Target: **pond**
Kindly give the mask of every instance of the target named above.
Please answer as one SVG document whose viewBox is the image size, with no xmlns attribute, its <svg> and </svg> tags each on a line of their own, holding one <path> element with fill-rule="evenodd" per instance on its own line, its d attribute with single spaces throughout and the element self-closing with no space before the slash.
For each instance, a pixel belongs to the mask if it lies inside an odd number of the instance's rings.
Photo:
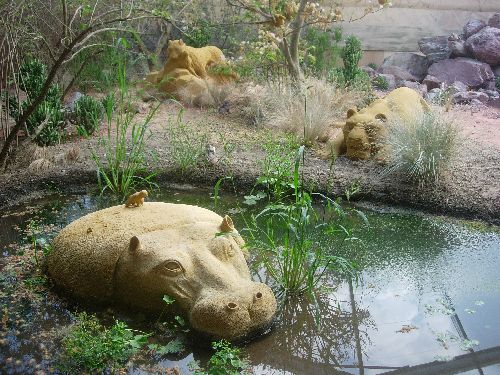
<svg viewBox="0 0 500 375">
<path fill-rule="evenodd" d="M 496 228 L 383 207 L 364 207 L 370 226 L 356 231 L 356 240 L 338 250 L 359 264 L 361 274 L 358 282 L 341 281 L 335 291 L 325 290 L 315 305 L 305 298 L 290 300 L 283 308 L 272 330 L 263 336 L 243 345 L 243 353 L 248 356 L 256 374 L 330 374 L 431 373 L 500 374 L 500 326 L 498 322 L 500 307 L 500 231 Z M 83 309 L 37 286 L 45 281 L 35 277 L 24 279 L 22 288 L 18 288 L 19 270 L 28 261 L 22 256 L 31 238 L 22 230 L 36 221 L 39 234 L 48 234 L 48 238 L 68 223 L 85 214 L 110 205 L 109 201 L 88 195 L 62 196 L 58 194 L 5 213 L 0 219 L 0 246 L 2 253 L 0 260 L 0 305 L 1 309 L 0 366 L 5 373 L 28 373 L 36 370 L 52 371 L 59 349 L 57 339 L 74 320 L 74 312 Z M 135 358 L 127 367 L 130 374 L 154 373 L 160 368 L 178 366 L 183 374 L 189 373 L 188 365 L 194 358 L 204 363 L 211 354 L 207 347 L 190 341 L 184 351 L 175 355 L 145 355 Z M 198 205 L 212 209 L 221 214 L 231 212 L 237 228 L 244 226 L 235 211 L 237 197 L 224 196 L 215 210 L 210 190 L 176 187 L 166 187 L 154 196 L 154 200 Z M 153 328 L 141 314 L 104 309 L 92 311 L 104 320 L 123 319 L 134 328 L 150 332 Z M 432 366 L 414 370 L 403 368 L 433 362 Z M 314 314 L 321 316 L 319 326 Z"/>
</svg>

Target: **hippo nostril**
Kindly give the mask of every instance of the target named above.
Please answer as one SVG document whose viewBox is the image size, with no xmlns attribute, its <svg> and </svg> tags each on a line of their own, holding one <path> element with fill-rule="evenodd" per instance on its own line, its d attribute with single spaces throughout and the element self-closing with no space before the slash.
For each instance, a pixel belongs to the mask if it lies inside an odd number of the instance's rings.
<svg viewBox="0 0 500 375">
<path fill-rule="evenodd" d="M 255 296 L 254 300 L 257 301 L 261 299 L 262 298 L 262 294 L 263 293 L 259 292 L 255 294 Z"/>
<path fill-rule="evenodd" d="M 231 302 L 226 305 L 226 306 L 228 310 L 236 310 L 238 306 L 236 303 Z"/>
</svg>

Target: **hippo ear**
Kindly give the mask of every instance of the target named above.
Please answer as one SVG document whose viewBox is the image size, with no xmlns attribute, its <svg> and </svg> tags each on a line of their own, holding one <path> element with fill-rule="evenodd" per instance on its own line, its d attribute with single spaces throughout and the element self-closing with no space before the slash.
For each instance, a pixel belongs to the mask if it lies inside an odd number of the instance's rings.
<svg viewBox="0 0 500 375">
<path fill-rule="evenodd" d="M 141 249 L 141 245 L 139 240 L 137 236 L 133 236 L 130 240 L 129 247 L 129 252 L 132 254 L 137 254 Z"/>
<path fill-rule="evenodd" d="M 375 119 L 380 120 L 382 122 L 386 122 L 387 120 L 387 116 L 384 114 L 380 113 L 375 116 Z"/>
<path fill-rule="evenodd" d="M 227 215 L 223 218 L 223 220 L 220 226 L 220 230 L 225 233 L 233 231 L 235 229 L 233 223 L 232 219 Z"/>
<path fill-rule="evenodd" d="M 349 118 L 353 116 L 353 115 L 357 113 L 357 108 L 352 108 L 348 110 L 347 113 L 347 118 Z"/>
</svg>

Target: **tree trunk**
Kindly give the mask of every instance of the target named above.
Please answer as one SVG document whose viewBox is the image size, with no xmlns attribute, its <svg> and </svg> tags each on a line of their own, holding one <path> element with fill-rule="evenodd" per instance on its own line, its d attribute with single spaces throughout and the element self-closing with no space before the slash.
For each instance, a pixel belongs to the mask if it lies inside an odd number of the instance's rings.
<svg viewBox="0 0 500 375">
<path fill-rule="evenodd" d="M 289 72 L 294 83 L 297 84 L 303 77 L 302 72 L 300 68 L 299 57 L 299 46 L 300 36 L 304 23 L 304 11 L 307 4 L 309 0 L 301 0 L 296 16 L 291 26 L 292 28 L 290 39 L 290 44 L 285 37 L 283 40 L 281 49 L 285 56 L 286 61 Z"/>
</svg>

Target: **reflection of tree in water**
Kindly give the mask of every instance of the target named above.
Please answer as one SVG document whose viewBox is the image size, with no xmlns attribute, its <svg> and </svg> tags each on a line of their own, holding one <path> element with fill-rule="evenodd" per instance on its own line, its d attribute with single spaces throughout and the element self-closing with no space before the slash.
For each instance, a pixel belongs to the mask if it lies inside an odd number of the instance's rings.
<svg viewBox="0 0 500 375">
<path fill-rule="evenodd" d="M 322 295 L 317 297 L 317 306 L 307 298 L 303 297 L 290 300 L 285 304 L 277 317 L 277 322 L 272 333 L 267 337 L 251 346 L 248 349 L 254 363 L 259 361 L 265 365 L 297 373 L 335 373 L 335 368 L 347 364 L 357 366 L 356 359 L 357 337 L 359 337 L 359 348 L 365 348 L 371 343 L 367 331 L 376 327 L 367 310 L 356 307 L 354 318 L 350 303 L 337 301 L 332 295 Z M 317 325 L 316 316 L 321 317 L 320 326 Z"/>
</svg>

